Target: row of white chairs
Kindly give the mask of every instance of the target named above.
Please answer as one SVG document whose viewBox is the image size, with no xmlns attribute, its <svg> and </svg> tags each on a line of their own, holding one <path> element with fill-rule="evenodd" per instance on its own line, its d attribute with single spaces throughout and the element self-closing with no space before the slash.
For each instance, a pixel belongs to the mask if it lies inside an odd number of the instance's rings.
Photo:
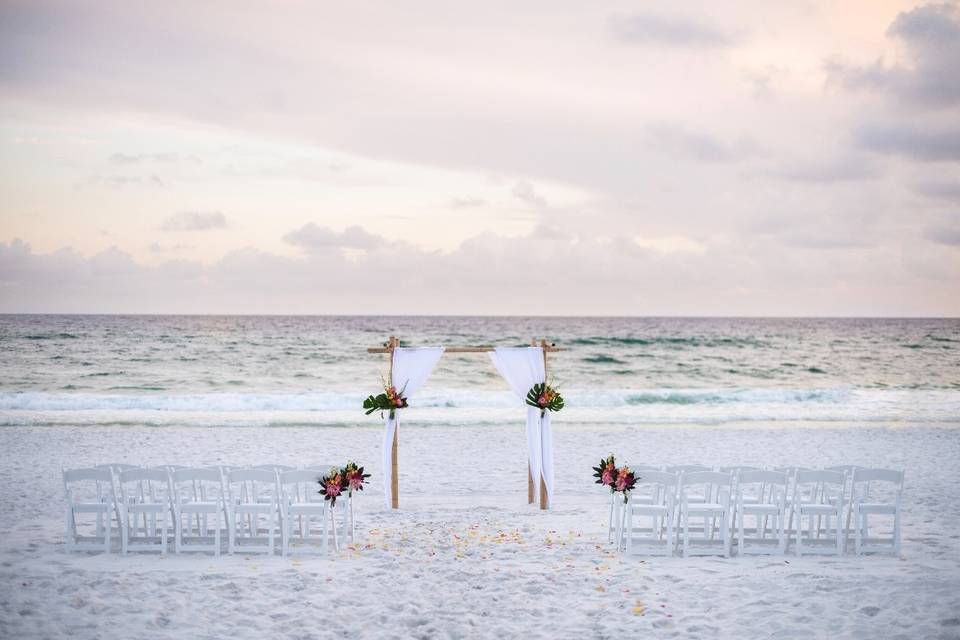
<svg viewBox="0 0 960 640">
<path fill-rule="evenodd" d="M 340 537 L 352 543 L 355 531 L 352 492 L 348 492 L 336 499 L 341 511 L 341 530 L 338 536 L 334 510 L 319 492 L 319 480 L 333 465 L 312 465 L 300 468 L 272 464 L 241 468 L 225 467 L 188 467 L 177 465 L 147 467 L 112 462 L 94 467 L 62 471 L 66 501 L 66 550 L 112 552 L 112 535 L 119 535 L 121 552 L 144 551 L 168 552 L 168 535 L 172 532 L 174 553 L 198 551 L 220 555 L 224 536 L 228 552 L 275 553 L 275 541 L 279 538 L 281 555 L 288 555 L 295 548 L 319 547 L 325 554 L 331 545 L 338 550 Z M 93 514 L 96 520 L 83 529 L 78 521 L 82 514 Z"/>
<path fill-rule="evenodd" d="M 758 468 L 745 466 L 712 468 L 698 465 L 663 466 L 639 465 L 631 468 L 638 478 L 625 503 L 621 494 L 612 494 L 607 536 L 615 541 L 618 549 L 660 555 L 672 555 L 679 549 L 684 557 L 697 553 L 731 555 L 735 543 L 739 554 L 785 554 L 791 542 L 797 556 L 811 553 L 842 555 L 852 534 L 856 554 L 883 552 L 901 554 L 901 508 L 904 473 L 898 470 L 867 468 L 851 465 L 831 467 L 817 470 L 801 467 Z M 870 516 L 890 517 L 889 536 L 869 537 Z M 634 521 L 649 520 L 649 526 L 634 526 Z"/>
</svg>

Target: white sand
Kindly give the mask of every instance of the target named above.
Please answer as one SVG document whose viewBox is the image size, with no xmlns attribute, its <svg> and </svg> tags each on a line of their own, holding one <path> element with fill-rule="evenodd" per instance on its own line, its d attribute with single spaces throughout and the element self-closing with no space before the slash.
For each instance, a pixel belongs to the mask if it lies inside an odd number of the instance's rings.
<svg viewBox="0 0 960 640">
<path fill-rule="evenodd" d="M 327 638 L 351 634 L 357 638 L 582 637 L 638 637 L 651 630 L 656 637 L 960 637 L 960 428 L 712 427 L 579 428 L 556 421 L 558 488 L 555 511 L 543 513 L 526 506 L 522 428 L 404 428 L 401 437 L 402 511 L 383 511 L 380 478 L 358 502 L 359 545 L 332 558 L 235 557 L 71 554 L 64 553 L 60 469 L 110 461 L 195 464 L 300 463 L 357 459 L 378 475 L 381 432 L 373 428 L 46 428 L 0 428 L 0 638 L 43 637 L 105 638 Z M 611 450 L 631 463 L 856 464 L 901 467 L 907 469 L 902 558 L 646 558 L 618 556 L 605 542 L 607 495 L 592 483 L 590 465 Z"/>
</svg>

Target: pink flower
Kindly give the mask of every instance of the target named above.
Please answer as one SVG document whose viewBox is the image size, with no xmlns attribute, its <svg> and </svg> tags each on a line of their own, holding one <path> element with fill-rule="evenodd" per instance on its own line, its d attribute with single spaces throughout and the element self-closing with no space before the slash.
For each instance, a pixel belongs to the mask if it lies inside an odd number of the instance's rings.
<svg viewBox="0 0 960 640">
<path fill-rule="evenodd" d="M 339 495 L 341 491 L 341 487 L 339 481 L 334 479 L 330 479 L 327 483 L 326 488 L 326 495 L 333 497 L 335 497 Z"/>
<path fill-rule="evenodd" d="M 627 482 L 627 478 L 624 474 L 617 477 L 616 486 L 617 491 L 622 491 L 625 489 Z"/>
<path fill-rule="evenodd" d="M 350 490 L 356 490 L 362 485 L 363 481 L 361 474 L 357 471 L 349 471 L 347 474 L 347 478 Z"/>
<path fill-rule="evenodd" d="M 602 485 L 608 485 L 612 484 L 614 479 L 612 470 L 609 468 L 603 470 L 601 478 Z"/>
</svg>

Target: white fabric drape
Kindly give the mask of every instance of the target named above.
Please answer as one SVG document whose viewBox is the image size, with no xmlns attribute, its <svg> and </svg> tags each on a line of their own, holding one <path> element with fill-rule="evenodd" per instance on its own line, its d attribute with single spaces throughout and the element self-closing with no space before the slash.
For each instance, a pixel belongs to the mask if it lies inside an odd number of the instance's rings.
<svg viewBox="0 0 960 640">
<path fill-rule="evenodd" d="M 397 347 L 393 352 L 391 384 L 408 399 L 422 387 L 444 352 L 443 347 L 408 348 Z M 402 410 L 398 410 L 392 420 L 387 412 L 385 434 L 383 444 L 383 472 L 386 507 L 391 508 L 392 448 L 394 434 L 399 427 L 399 416 Z"/>
<path fill-rule="evenodd" d="M 490 353 L 491 361 L 517 397 L 524 403 L 528 391 L 535 384 L 545 382 L 545 370 L 543 352 L 541 347 L 522 347 L 518 348 L 497 348 Z M 542 419 L 539 408 L 527 406 L 527 432 L 528 460 L 532 476 L 536 486 L 542 476 L 546 487 L 549 503 L 552 504 L 554 480 L 553 451 L 549 412 Z"/>
</svg>

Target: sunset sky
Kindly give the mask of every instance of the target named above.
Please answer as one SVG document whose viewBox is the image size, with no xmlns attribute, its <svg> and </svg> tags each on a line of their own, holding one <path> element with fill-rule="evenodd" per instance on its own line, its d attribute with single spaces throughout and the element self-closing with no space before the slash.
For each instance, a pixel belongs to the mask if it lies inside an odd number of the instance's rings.
<svg viewBox="0 0 960 640">
<path fill-rule="evenodd" d="M 60 2 L 4 0 L 0 7 L 0 312 L 561 314 L 576 315 L 960 315 L 960 5 L 889 2 L 565 2 Z"/>
</svg>

